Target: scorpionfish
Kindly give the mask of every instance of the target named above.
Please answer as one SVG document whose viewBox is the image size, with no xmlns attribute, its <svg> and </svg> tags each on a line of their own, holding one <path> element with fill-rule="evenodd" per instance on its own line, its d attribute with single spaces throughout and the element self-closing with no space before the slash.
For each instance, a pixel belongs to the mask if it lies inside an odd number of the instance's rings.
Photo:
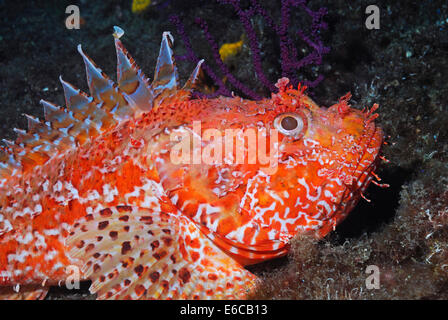
<svg viewBox="0 0 448 320">
<path fill-rule="evenodd" d="M 276 83 L 279 92 L 257 102 L 235 96 L 210 98 L 192 93 L 201 89 L 202 59 L 197 65 L 184 86 L 180 86 L 172 48 L 173 37 L 164 31 L 152 83 L 142 72 L 119 40 L 124 31 L 115 26 L 114 38 L 117 56 L 117 82 L 113 81 L 77 46 L 86 67 L 89 95 L 60 78 L 65 97 L 66 108 L 42 100 L 45 120 L 27 115 L 28 130 L 16 129 L 16 142 L 4 140 L 6 146 L 0 150 L 0 299 L 43 299 L 51 286 L 60 285 L 72 280 L 91 281 L 90 292 L 101 299 L 243 299 L 257 286 L 257 277 L 244 266 L 286 255 L 290 246 L 290 239 L 299 234 L 310 234 L 321 239 L 348 215 L 375 176 L 384 133 L 375 123 L 377 105 L 363 111 L 349 107 L 350 93 L 328 108 L 319 106 L 305 94 L 305 86 L 293 88 L 286 77 Z M 253 146 L 264 150 L 275 162 L 267 164 L 266 159 L 244 160 Z M 230 128 L 237 132 L 231 139 L 231 151 L 217 156 Z M 174 161 L 184 147 L 192 147 L 193 159 Z M 207 149 L 214 160 L 201 162 Z M 250 128 L 259 140 L 250 140 Z M 238 154 L 243 156 L 243 161 L 234 161 Z"/>
</svg>

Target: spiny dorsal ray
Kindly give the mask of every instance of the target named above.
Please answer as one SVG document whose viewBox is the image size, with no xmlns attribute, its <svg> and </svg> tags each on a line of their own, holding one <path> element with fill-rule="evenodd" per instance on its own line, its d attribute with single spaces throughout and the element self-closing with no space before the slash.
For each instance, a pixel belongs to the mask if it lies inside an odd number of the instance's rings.
<svg viewBox="0 0 448 320">
<path fill-rule="evenodd" d="M 156 99 L 159 103 L 164 99 L 162 98 L 169 96 L 173 94 L 177 91 L 179 82 L 177 68 L 175 62 L 174 55 L 172 50 L 173 36 L 168 32 L 164 32 L 162 36 L 161 47 L 159 53 L 155 70 L 154 81 L 153 79 L 152 86 L 155 93 Z"/>
<path fill-rule="evenodd" d="M 65 150 L 74 145 L 74 140 L 64 133 L 58 130 L 54 130 L 46 124 L 31 116 L 24 114 L 28 122 L 28 131 L 26 132 L 22 130 L 18 131 L 18 135 L 15 143 L 23 146 L 27 153 L 36 153 L 36 155 L 46 160 L 52 157 L 56 152 Z"/>
<path fill-rule="evenodd" d="M 15 159 L 13 153 L 8 150 L 4 147 L 0 147 L 0 179 L 5 179 L 10 176 L 16 171 L 22 168 L 20 162 Z M 2 184 L 1 180 L 0 182 L 0 186 Z"/>
<path fill-rule="evenodd" d="M 81 45 L 78 45 L 78 51 L 83 58 L 86 68 L 87 80 L 91 96 L 96 100 L 101 103 L 101 108 L 112 114 L 116 120 L 122 120 L 127 119 L 133 116 L 135 108 L 130 102 L 126 100 L 122 93 L 115 83 L 106 76 L 96 65 L 82 50 Z"/>
<path fill-rule="evenodd" d="M 76 147 L 75 140 L 67 134 L 62 131 L 58 130 L 52 129 L 49 124 L 42 122 L 38 119 L 31 116 L 25 114 L 25 117 L 27 117 L 28 123 L 28 134 L 36 136 L 40 139 L 40 144 L 45 145 L 45 149 L 48 155 L 52 155 L 53 152 L 59 151 L 63 151 L 71 147 Z"/>
<path fill-rule="evenodd" d="M 31 153 L 27 153 L 26 150 L 23 145 L 20 145 L 9 140 L 5 139 L 2 139 L 3 143 L 5 143 L 9 150 L 10 150 L 11 154 L 15 160 L 16 161 L 20 163 L 20 167 L 26 170 L 29 168 L 34 167 L 35 165 L 42 164 L 37 160 L 41 160 L 39 156 L 39 158 L 34 158 L 34 157 Z M 44 160 L 42 163 L 45 162 Z"/>
<path fill-rule="evenodd" d="M 184 90 L 188 91 L 192 91 L 198 88 L 199 83 L 200 84 L 202 76 L 203 71 L 201 66 L 205 59 L 201 59 L 197 64 L 183 88 Z"/>
<path fill-rule="evenodd" d="M 39 165 L 44 163 L 51 157 L 42 147 L 39 136 L 30 134 L 25 131 L 20 129 L 14 128 L 14 130 L 17 135 L 15 146 L 19 146 L 24 152 L 20 152 L 15 155 L 19 161 L 23 163 L 27 163 L 30 165 Z"/>
<path fill-rule="evenodd" d="M 43 125 L 38 118 L 35 117 L 27 114 L 24 114 L 24 115 L 27 119 L 27 124 L 28 132 L 31 133 L 38 132 L 39 128 Z"/>
<path fill-rule="evenodd" d="M 44 100 L 41 100 L 41 104 L 43 105 L 44 109 L 44 113 L 46 121 L 50 122 L 53 129 L 59 130 L 74 138 L 79 144 L 83 144 L 88 138 L 98 135 L 98 133 L 95 127 L 92 123 L 87 120 L 85 121 L 81 121 L 73 117 L 73 114 L 66 112 L 64 109 Z"/>
<path fill-rule="evenodd" d="M 154 96 L 152 89 L 147 78 L 140 69 L 134 60 L 130 55 L 119 39 L 124 33 L 122 29 L 115 26 L 114 29 L 114 39 L 117 57 L 117 82 L 119 87 L 126 97 L 130 100 L 142 111 L 148 111 L 152 108 Z"/>
<path fill-rule="evenodd" d="M 60 81 L 63 87 L 66 104 L 67 108 L 73 113 L 73 117 L 81 121 L 88 120 L 95 124 L 97 130 L 103 131 L 111 127 L 117 123 L 114 119 L 113 116 L 103 109 L 99 108 L 97 104 L 92 97 L 87 96 L 84 92 L 65 81 L 60 76 Z"/>
</svg>

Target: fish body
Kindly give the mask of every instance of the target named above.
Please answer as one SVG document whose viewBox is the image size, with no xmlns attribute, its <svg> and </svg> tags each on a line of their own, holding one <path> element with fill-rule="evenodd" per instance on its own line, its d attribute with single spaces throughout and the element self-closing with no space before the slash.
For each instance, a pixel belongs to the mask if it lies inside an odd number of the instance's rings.
<svg viewBox="0 0 448 320">
<path fill-rule="evenodd" d="M 0 296 L 7 298 L 44 298 L 49 286 L 77 279 L 93 281 L 90 291 L 102 299 L 199 298 L 245 298 L 257 280 L 244 266 L 284 255 L 288 252 L 290 239 L 298 233 L 310 233 L 321 239 L 344 219 L 360 198 L 374 175 L 384 134 L 374 123 L 374 110 L 362 111 L 350 108 L 347 95 L 331 108 L 320 108 L 304 93 L 305 87 L 293 88 L 285 77 L 278 81 L 279 92 L 266 99 L 255 101 L 234 97 L 192 99 L 192 89 L 200 89 L 201 60 L 184 86 L 180 88 L 172 50 L 172 36 L 164 32 L 153 82 L 149 82 L 119 40 L 122 30 L 116 27 L 115 38 L 118 63 L 117 85 L 108 78 L 79 47 L 86 66 L 90 96 L 62 80 L 67 109 L 43 101 L 45 122 L 28 116 L 28 131 L 17 130 L 18 136 L 15 142 L 6 141 L 7 147 L 0 155 Z"/>
</svg>

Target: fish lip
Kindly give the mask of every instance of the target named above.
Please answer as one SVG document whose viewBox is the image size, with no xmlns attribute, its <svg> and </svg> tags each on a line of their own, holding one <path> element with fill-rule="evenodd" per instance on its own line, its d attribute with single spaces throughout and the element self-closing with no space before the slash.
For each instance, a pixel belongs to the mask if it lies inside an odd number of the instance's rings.
<svg viewBox="0 0 448 320">
<path fill-rule="evenodd" d="M 352 173 L 352 175 L 357 181 L 367 169 L 371 169 L 372 165 L 376 163 L 379 155 L 384 136 L 383 132 L 380 127 L 377 126 L 373 123 L 369 124 L 366 124 L 366 127 L 363 132 L 363 136 L 369 133 L 368 143 L 366 143 L 362 153 L 362 155 L 357 163 L 355 168 Z M 369 160 L 369 163 L 362 172 L 357 175 L 355 174 L 364 160 Z M 367 153 L 373 156 L 369 159 L 365 157 Z M 374 154 L 369 152 L 369 149 L 373 149 L 371 148 L 375 149 Z"/>
<path fill-rule="evenodd" d="M 365 191 L 369 185 L 372 178 L 371 172 L 372 172 L 376 169 L 379 157 L 381 147 L 384 135 L 382 129 L 373 123 L 367 124 L 363 132 L 362 137 L 368 135 L 368 143 L 366 143 L 361 156 L 351 174 L 353 178 L 352 184 L 346 185 L 346 189 L 341 199 L 340 205 L 345 204 L 341 209 L 342 214 L 340 219 L 343 220 L 349 213 L 357 203 L 363 191 Z M 373 148 L 376 150 L 373 154 L 367 151 Z M 364 165 L 361 163 L 367 160 L 368 164 Z M 332 217 L 336 216 L 338 209 Z M 370 156 L 366 158 L 367 152 Z M 362 181 L 361 185 L 358 181 Z M 363 166 L 362 170 L 359 169 Z M 359 171 L 359 173 L 355 172 Z"/>
<path fill-rule="evenodd" d="M 377 165 L 378 156 L 380 152 L 380 149 L 376 151 L 375 155 L 370 159 L 366 159 L 365 157 L 368 150 L 382 144 L 384 134 L 381 128 L 372 123 L 366 126 L 362 133 L 361 137 L 369 137 L 365 146 L 359 159 L 356 164 L 355 168 L 350 172 L 352 177 L 353 177 L 352 184 L 344 184 L 345 188 L 344 192 L 337 203 L 337 209 L 329 216 L 319 220 L 328 222 L 336 219 L 336 224 L 344 220 L 358 202 L 361 194 L 367 187 L 369 185 L 372 178 L 370 172 L 374 171 Z M 361 163 L 366 160 L 370 161 L 359 174 L 354 174 L 359 170 Z M 364 180 L 360 186 L 358 183 L 363 177 L 364 174 L 365 176 Z"/>
</svg>

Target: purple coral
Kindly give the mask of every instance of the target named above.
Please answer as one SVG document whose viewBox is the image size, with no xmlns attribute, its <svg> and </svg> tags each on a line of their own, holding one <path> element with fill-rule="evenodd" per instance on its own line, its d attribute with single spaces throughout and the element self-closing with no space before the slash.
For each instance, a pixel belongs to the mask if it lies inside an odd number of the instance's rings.
<svg viewBox="0 0 448 320">
<path fill-rule="evenodd" d="M 263 7 L 255 0 L 251 0 L 248 9 L 243 9 L 239 0 L 217 0 L 218 3 L 232 5 L 240 20 L 248 37 L 252 60 L 256 75 L 262 84 L 272 92 L 277 92 L 275 85 L 271 82 L 263 71 L 259 43 L 256 33 L 251 22 L 252 16 L 261 15 L 269 27 L 273 29 L 279 39 L 282 77 L 288 77 L 295 87 L 299 82 L 297 75 L 299 69 L 312 64 L 321 64 L 323 55 L 329 52 L 329 48 L 324 46 L 319 35 L 319 31 L 328 27 L 322 19 L 328 11 L 324 8 L 314 11 L 309 8 L 306 0 L 282 0 L 280 9 L 281 15 L 280 23 L 276 24 Z M 292 7 L 300 7 L 312 19 L 310 34 L 306 35 L 303 30 L 298 30 L 297 35 L 313 50 L 306 56 L 299 59 L 294 42 L 288 34 L 288 30 L 290 22 L 290 11 Z M 195 22 L 202 30 L 213 52 L 214 58 L 222 74 L 226 76 L 230 84 L 245 95 L 255 100 L 260 99 L 259 95 L 236 79 L 220 58 L 218 45 L 209 31 L 208 24 L 202 18 L 196 18 Z M 188 36 L 183 25 L 178 16 L 171 16 L 171 22 L 176 26 L 188 53 L 177 58 L 183 60 L 189 60 L 196 63 L 200 60 L 193 50 Z M 213 96 L 222 95 L 230 96 L 231 91 L 209 65 L 203 63 L 203 69 L 217 85 L 218 89 Z M 313 81 L 307 81 L 303 83 L 310 87 L 315 87 L 324 77 L 320 75 Z"/>
</svg>

